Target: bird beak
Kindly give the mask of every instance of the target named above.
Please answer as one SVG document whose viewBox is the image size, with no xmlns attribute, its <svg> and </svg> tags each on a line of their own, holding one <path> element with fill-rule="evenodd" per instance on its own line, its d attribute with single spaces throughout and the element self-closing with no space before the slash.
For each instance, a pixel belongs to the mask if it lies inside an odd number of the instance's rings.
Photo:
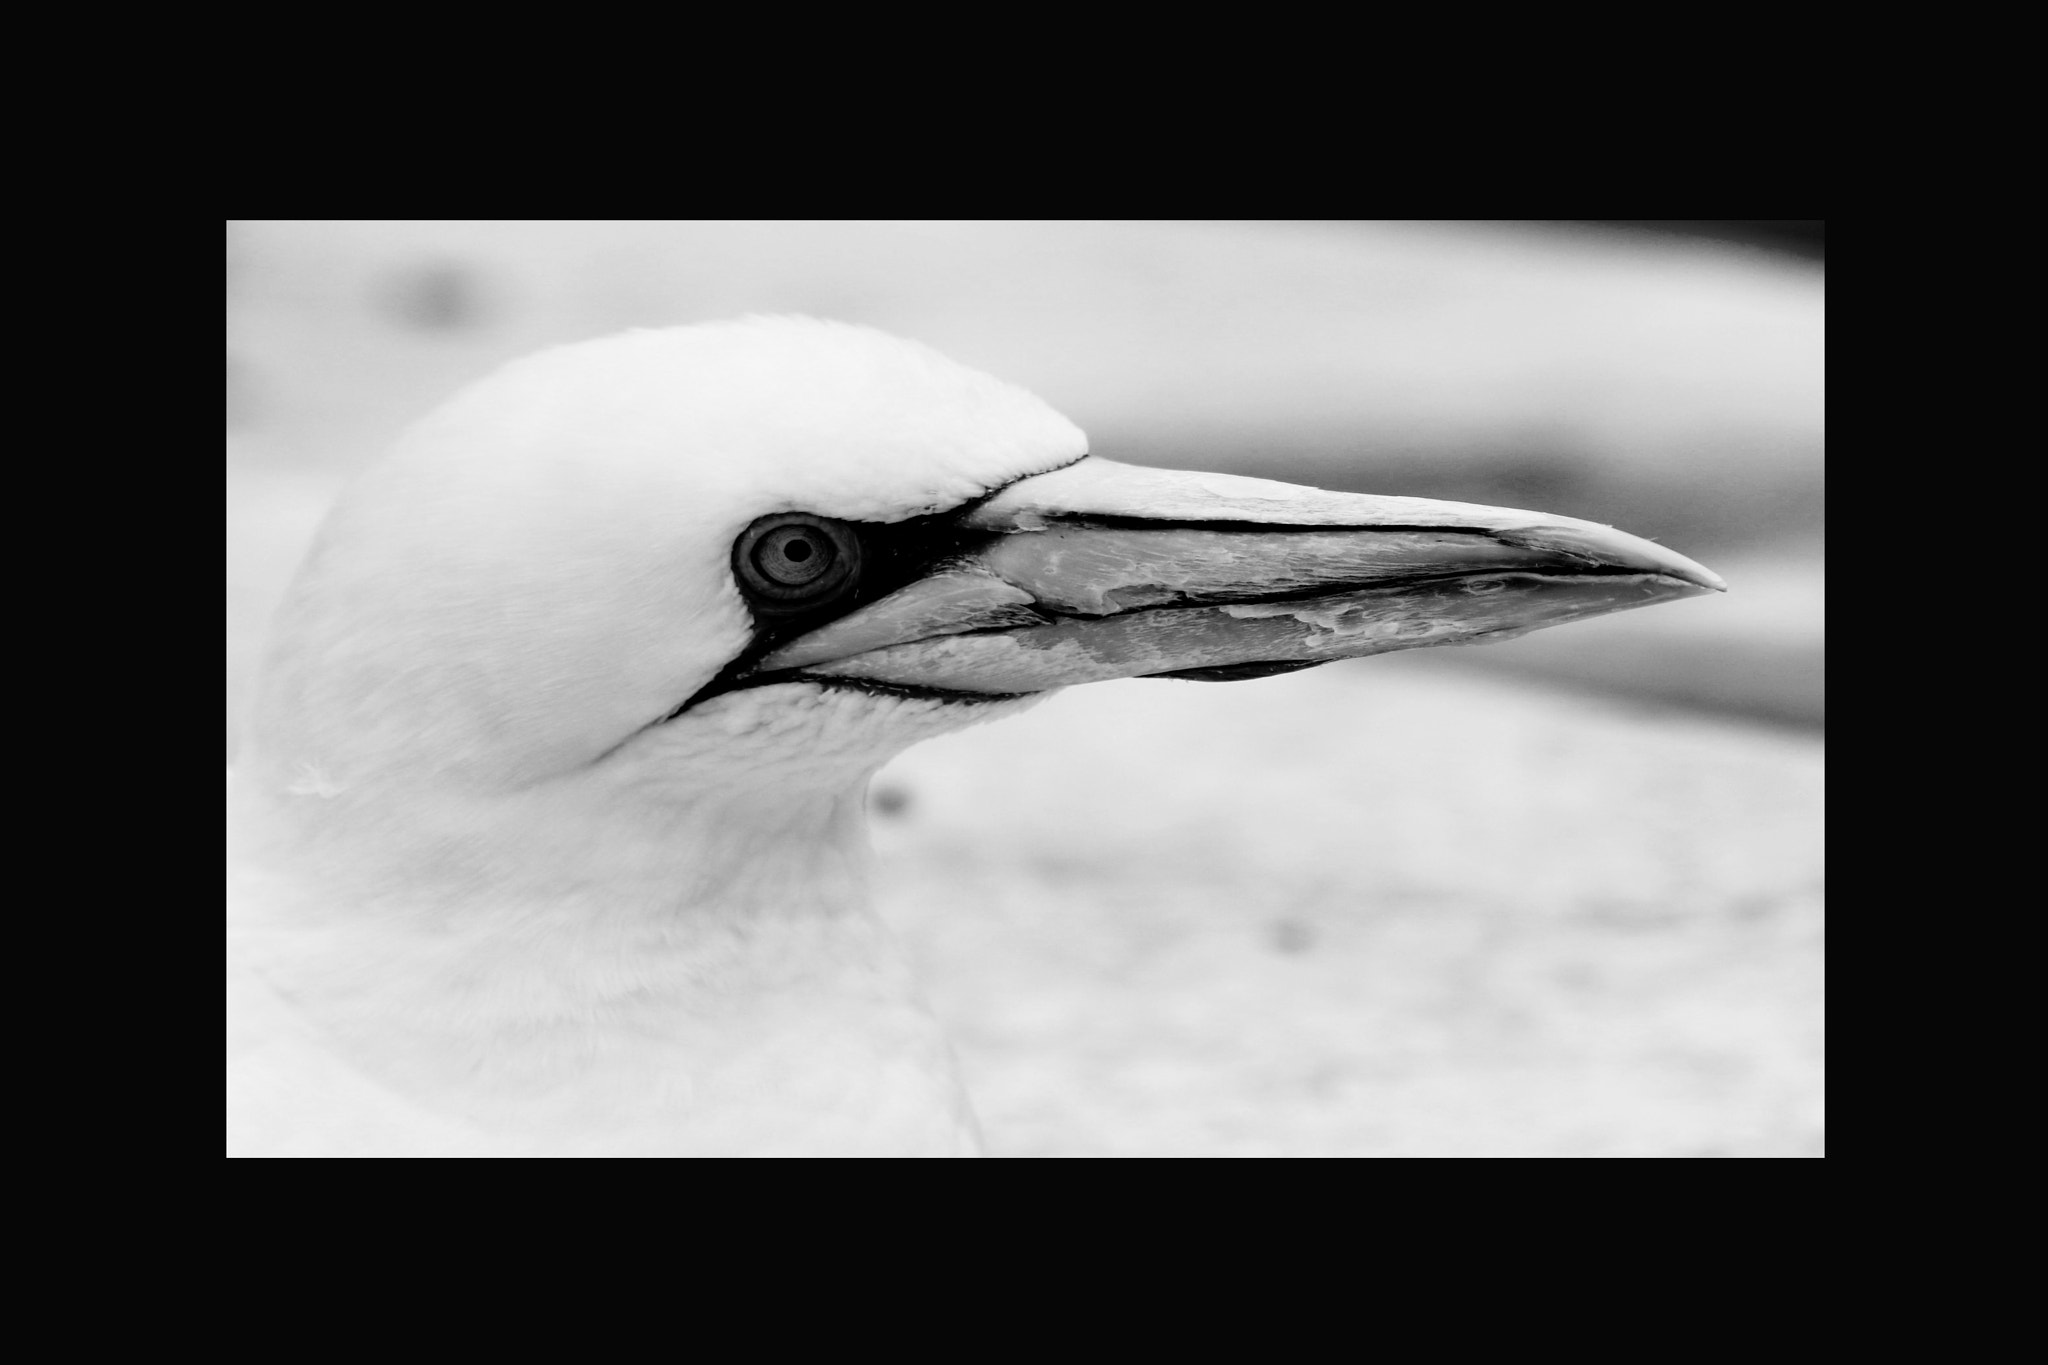
<svg viewBox="0 0 2048 1365">
<path fill-rule="evenodd" d="M 1090 459 L 1015 483 L 963 513 L 959 526 L 988 539 L 916 582 L 785 644 L 759 661 L 756 674 L 809 675 L 966 693 L 1017 694 L 1128 676 L 1249 677 L 1394 650 L 1507 639 L 1552 625 L 1726 588 L 1713 572 L 1652 542 L 1594 523 L 1518 510 L 1409 498 L 1344 494 L 1240 477 L 1143 468 Z"/>
</svg>

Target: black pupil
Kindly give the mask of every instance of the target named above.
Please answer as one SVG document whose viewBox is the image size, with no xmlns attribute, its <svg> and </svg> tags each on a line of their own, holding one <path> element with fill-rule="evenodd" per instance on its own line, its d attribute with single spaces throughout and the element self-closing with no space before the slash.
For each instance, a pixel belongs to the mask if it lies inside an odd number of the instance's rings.
<svg viewBox="0 0 2048 1365">
<path fill-rule="evenodd" d="M 814 531 L 801 528 L 788 528 L 771 534 L 764 548 L 769 554 L 757 560 L 768 577 L 786 586 L 795 587 L 810 585 L 828 574 L 835 557 L 834 548 Z"/>
</svg>

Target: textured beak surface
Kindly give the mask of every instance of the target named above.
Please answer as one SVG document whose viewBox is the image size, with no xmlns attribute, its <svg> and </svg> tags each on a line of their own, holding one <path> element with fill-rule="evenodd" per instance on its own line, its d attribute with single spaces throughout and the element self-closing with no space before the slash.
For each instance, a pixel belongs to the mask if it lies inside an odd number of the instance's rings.
<svg viewBox="0 0 2048 1365">
<path fill-rule="evenodd" d="M 1092 459 L 1016 483 L 962 515 L 960 526 L 989 538 L 912 584 L 782 646 L 759 663 L 763 672 L 808 674 L 959 692 L 1013 694 L 1128 676 L 1247 677 L 1394 650 L 1507 639 L 1547 626 L 1725 588 L 1711 571 L 1654 543 L 1593 523 L 1519 510 L 1419 499 L 1345 494 L 1231 476 L 1133 467 Z"/>
</svg>

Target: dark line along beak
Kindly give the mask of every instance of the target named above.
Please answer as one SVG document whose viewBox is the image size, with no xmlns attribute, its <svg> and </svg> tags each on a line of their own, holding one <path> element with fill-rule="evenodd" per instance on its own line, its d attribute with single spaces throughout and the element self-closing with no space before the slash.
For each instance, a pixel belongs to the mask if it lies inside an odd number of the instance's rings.
<svg viewBox="0 0 2048 1365">
<path fill-rule="evenodd" d="M 1126 466 L 1093 458 L 1016 483 L 964 515 L 962 528 L 993 534 L 988 545 L 877 601 L 782 646 L 761 660 L 756 673 L 815 675 L 970 693 L 1026 693 L 1091 681 L 1144 675 L 1245 676 L 1401 649 L 1507 639 L 1543 627 L 1726 588 L 1715 574 L 1662 546 L 1594 523 L 1524 511 L 1421 499 L 1343 494 L 1254 479 Z"/>
</svg>

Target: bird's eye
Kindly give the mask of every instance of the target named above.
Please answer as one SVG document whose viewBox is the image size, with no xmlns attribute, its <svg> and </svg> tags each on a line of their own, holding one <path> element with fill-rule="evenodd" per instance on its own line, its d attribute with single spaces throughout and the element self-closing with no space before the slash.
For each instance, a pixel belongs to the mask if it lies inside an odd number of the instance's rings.
<svg viewBox="0 0 2048 1365">
<path fill-rule="evenodd" d="M 809 610 L 836 600 L 852 589 L 859 579 L 860 543 L 848 526 L 828 519 L 799 513 L 781 513 L 758 519 L 742 533 L 734 548 L 734 567 L 740 583 L 758 611 L 787 612 Z"/>
</svg>

